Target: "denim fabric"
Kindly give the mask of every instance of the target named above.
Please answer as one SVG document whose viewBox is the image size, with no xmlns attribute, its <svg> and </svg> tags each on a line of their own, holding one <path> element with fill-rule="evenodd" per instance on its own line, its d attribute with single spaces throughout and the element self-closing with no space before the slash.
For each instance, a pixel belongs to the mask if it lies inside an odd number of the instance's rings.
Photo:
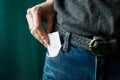
<svg viewBox="0 0 120 80">
<path fill-rule="evenodd" d="M 91 55 L 89 52 L 77 47 L 71 46 L 70 47 L 68 52 L 66 52 L 61 50 L 58 56 L 54 58 L 46 57 L 46 60 L 44 70 L 43 80 L 96 80 L 96 57 Z"/>
<path fill-rule="evenodd" d="M 63 48 L 62 47 L 57 57 L 51 57 L 53 58 L 46 56 L 46 58 L 45 63 L 43 76 L 43 80 L 120 80 L 120 76 L 119 78 L 120 72 L 119 56 L 118 58 L 113 56 L 108 57 L 100 58 L 97 57 L 93 55 L 88 51 L 83 49 L 70 44 L 67 44 L 67 47 L 65 43 L 69 43 L 67 42 L 65 42 L 69 40 L 67 40 L 63 43 L 64 48 L 63 46 Z M 67 51 L 63 51 L 65 50 L 62 48 L 69 49 Z M 65 37 L 69 38 L 68 36 Z M 68 35 L 67 33 L 66 35 Z M 112 57 L 112 59 L 110 58 Z"/>
</svg>

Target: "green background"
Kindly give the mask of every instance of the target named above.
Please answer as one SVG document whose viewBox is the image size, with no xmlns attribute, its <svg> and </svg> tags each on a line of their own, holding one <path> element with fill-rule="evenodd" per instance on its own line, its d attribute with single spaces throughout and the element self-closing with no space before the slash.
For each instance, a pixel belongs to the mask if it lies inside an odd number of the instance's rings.
<svg viewBox="0 0 120 80">
<path fill-rule="evenodd" d="M 45 0 L 0 0 L 0 80 L 41 80 L 42 73 L 43 69 L 45 53 L 46 49 L 31 35 L 28 29 L 28 26 L 26 18 L 26 13 L 27 9 L 31 7 L 44 1 Z"/>
</svg>

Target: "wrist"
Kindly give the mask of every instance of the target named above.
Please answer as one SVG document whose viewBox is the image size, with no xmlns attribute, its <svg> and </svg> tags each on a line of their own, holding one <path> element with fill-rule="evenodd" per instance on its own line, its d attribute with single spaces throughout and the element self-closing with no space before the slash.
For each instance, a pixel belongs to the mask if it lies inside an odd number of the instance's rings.
<svg viewBox="0 0 120 80">
<path fill-rule="evenodd" d="M 54 5 L 54 0 L 46 0 L 46 3 L 50 5 L 51 7 L 52 9 Z"/>
<path fill-rule="evenodd" d="M 47 0 L 45 1 L 53 4 L 54 2 L 54 0 Z"/>
</svg>

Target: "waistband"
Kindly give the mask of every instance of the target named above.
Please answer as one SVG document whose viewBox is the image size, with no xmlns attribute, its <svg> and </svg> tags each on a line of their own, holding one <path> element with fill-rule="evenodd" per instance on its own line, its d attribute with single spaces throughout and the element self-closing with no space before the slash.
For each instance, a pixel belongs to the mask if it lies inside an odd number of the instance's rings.
<svg viewBox="0 0 120 80">
<path fill-rule="evenodd" d="M 83 49 L 89 50 L 89 45 L 88 45 L 92 39 L 84 37 L 85 36 L 81 36 L 76 34 L 71 33 L 73 34 L 70 34 L 70 40 L 69 41 L 71 42 L 69 43 L 78 47 L 85 48 Z M 67 32 L 68 31 L 66 31 L 63 29 L 59 27 L 56 27 L 55 30 L 57 30 L 59 33 L 61 38 L 65 38 L 64 37 Z"/>
<path fill-rule="evenodd" d="M 79 35 L 72 33 L 68 34 L 70 35 L 69 42 L 71 44 L 78 47 L 85 49 L 89 51 L 93 54 L 97 56 L 103 56 L 110 53 L 115 53 L 116 51 L 116 39 L 111 39 L 107 40 L 100 36 L 95 36 L 92 38 L 90 38 Z M 55 30 L 59 32 L 61 38 L 65 40 L 67 40 L 63 38 L 66 36 L 66 33 L 70 33 L 65 30 L 59 27 L 55 27 Z M 66 43 L 67 45 L 69 44 L 67 43 Z"/>
</svg>

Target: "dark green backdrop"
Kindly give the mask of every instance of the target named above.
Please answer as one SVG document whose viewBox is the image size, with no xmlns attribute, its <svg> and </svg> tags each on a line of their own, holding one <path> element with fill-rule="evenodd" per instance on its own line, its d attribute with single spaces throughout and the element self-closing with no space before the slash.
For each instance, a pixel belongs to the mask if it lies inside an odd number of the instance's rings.
<svg viewBox="0 0 120 80">
<path fill-rule="evenodd" d="M 0 0 L 0 80 L 41 80 L 42 72 L 43 67 L 44 63 L 45 50 L 46 50 L 39 42 L 32 37 L 28 29 L 28 27 L 26 19 L 26 11 L 28 8 L 33 6 L 44 1 L 45 0 Z"/>
</svg>

